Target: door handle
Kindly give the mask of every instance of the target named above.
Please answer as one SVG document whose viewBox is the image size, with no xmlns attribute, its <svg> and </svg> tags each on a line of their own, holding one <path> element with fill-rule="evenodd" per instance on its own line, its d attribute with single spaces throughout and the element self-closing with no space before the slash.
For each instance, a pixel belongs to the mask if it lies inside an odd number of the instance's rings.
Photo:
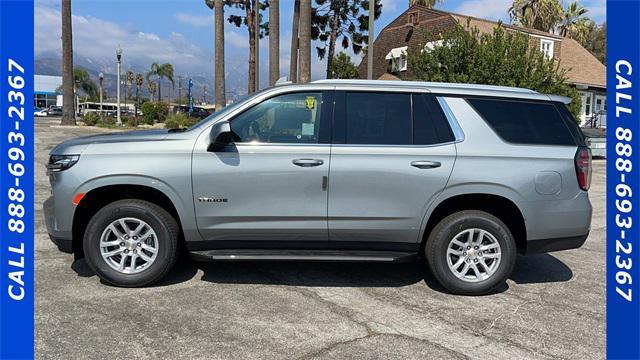
<svg viewBox="0 0 640 360">
<path fill-rule="evenodd" d="M 302 167 L 314 167 L 318 166 L 323 165 L 324 161 L 323 160 L 315 159 L 296 159 L 291 162 L 295 165 Z"/>
<path fill-rule="evenodd" d="M 413 161 L 412 163 L 411 161 L 411 166 L 421 169 L 428 169 L 437 168 L 441 166 L 441 162 L 431 161 Z"/>
</svg>

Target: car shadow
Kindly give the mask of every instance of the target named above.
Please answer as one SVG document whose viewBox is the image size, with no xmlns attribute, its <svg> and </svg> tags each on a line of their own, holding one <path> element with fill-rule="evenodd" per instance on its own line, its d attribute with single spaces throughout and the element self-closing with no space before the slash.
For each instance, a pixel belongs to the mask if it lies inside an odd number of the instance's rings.
<svg viewBox="0 0 640 360">
<path fill-rule="evenodd" d="M 152 287 L 161 287 L 189 281 L 197 275 L 198 271 L 202 272 L 201 280 L 211 283 L 324 287 L 401 287 L 423 282 L 432 290 L 443 293 L 448 293 L 427 270 L 423 260 L 406 263 L 346 263 L 253 261 L 231 262 L 194 262 L 183 256 L 176 264 L 170 273 Z M 510 279 L 517 284 L 551 283 L 569 281 L 573 276 L 572 270 L 562 261 L 550 254 L 537 254 L 526 256 L 518 256 L 515 267 Z M 75 260 L 71 267 L 80 277 L 90 277 L 95 275 L 84 259 Z M 501 293 L 509 289 L 508 283 L 504 283 L 490 294 Z"/>
</svg>

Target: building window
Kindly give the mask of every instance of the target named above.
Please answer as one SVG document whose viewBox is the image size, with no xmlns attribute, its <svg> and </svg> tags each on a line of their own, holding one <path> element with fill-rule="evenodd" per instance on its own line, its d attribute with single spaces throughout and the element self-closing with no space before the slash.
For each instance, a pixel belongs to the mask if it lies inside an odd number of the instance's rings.
<svg viewBox="0 0 640 360">
<path fill-rule="evenodd" d="M 418 25 L 419 23 L 419 13 L 417 12 L 413 12 L 408 14 L 408 22 L 413 25 Z"/>
<path fill-rule="evenodd" d="M 552 59 L 554 54 L 554 41 L 550 40 L 542 39 L 540 41 L 540 51 L 544 54 L 547 59 Z"/>
<path fill-rule="evenodd" d="M 394 48 L 386 55 L 385 59 L 391 61 L 391 72 L 401 72 L 407 70 L 407 52 L 408 46 L 403 46 L 405 47 Z"/>
</svg>

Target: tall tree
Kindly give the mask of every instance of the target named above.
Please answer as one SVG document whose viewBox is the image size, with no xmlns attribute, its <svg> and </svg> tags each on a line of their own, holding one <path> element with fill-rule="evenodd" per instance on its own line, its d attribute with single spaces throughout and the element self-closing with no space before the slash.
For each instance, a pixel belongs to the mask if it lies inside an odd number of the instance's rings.
<svg viewBox="0 0 640 360">
<path fill-rule="evenodd" d="M 588 10 L 578 2 L 576 1 L 570 3 L 564 11 L 564 14 L 559 27 L 560 35 L 572 38 L 581 43 L 585 42 L 589 32 L 589 27 L 592 22 L 585 16 Z"/>
<path fill-rule="evenodd" d="M 562 20 L 564 12 L 559 0 L 514 0 L 509 10 L 509 12 L 512 22 L 527 27 L 547 32 L 552 31 L 558 24 Z"/>
<path fill-rule="evenodd" d="M 570 109 L 575 114 L 579 112 L 581 103 L 577 90 L 566 83 L 566 71 L 562 69 L 551 59 L 547 59 L 543 53 L 530 46 L 528 35 L 507 31 L 501 26 L 497 27 L 492 34 L 481 33 L 477 28 L 473 28 L 458 26 L 455 30 L 444 35 L 443 44 L 435 47 L 430 51 L 422 51 L 424 44 L 410 46 L 408 57 L 410 72 L 407 79 L 426 81 L 514 86 L 532 89 L 544 93 L 568 96 L 573 99 Z"/>
<path fill-rule="evenodd" d="M 346 54 L 344 52 L 340 52 L 337 56 L 335 56 L 331 64 L 332 68 L 330 69 L 331 73 L 331 78 L 340 79 L 357 79 L 359 75 L 357 66 L 352 62 L 350 57 Z"/>
<path fill-rule="evenodd" d="M 257 62 L 256 51 L 258 44 L 258 39 L 267 34 L 268 28 L 266 24 L 262 23 L 262 16 L 259 17 L 260 24 L 259 29 L 259 33 L 256 33 L 256 28 L 255 24 L 256 16 L 256 12 L 267 8 L 267 3 L 259 2 L 258 9 L 255 9 L 254 0 L 225 0 L 225 5 L 231 6 L 239 9 L 245 12 L 244 16 L 238 15 L 230 15 L 228 19 L 229 22 L 237 27 L 241 27 L 243 25 L 247 27 L 249 36 L 249 58 L 248 81 L 248 92 L 252 93 L 256 91 L 256 60 Z"/>
<path fill-rule="evenodd" d="M 136 125 L 137 127 L 137 123 L 139 104 L 139 96 L 140 90 L 144 82 L 144 76 L 139 73 L 135 75 L 135 78 L 136 94 L 135 96 L 136 100 L 135 107 L 135 112 L 134 116 L 136 120 Z"/>
<path fill-rule="evenodd" d="M 346 49 L 350 46 L 355 54 L 359 54 L 366 45 L 368 40 L 368 35 L 363 35 L 368 29 L 368 17 L 369 0 L 316 0 L 317 7 L 313 9 L 312 18 L 312 39 L 320 41 L 324 45 L 316 47 L 317 53 L 320 60 L 327 56 L 327 63 L 326 74 L 327 78 L 331 78 L 331 73 L 332 63 L 335 53 L 336 42 L 340 37 L 342 48 Z M 375 0 L 375 20 L 381 15 L 382 9 L 381 0 Z"/>
<path fill-rule="evenodd" d="M 299 41 L 300 71 L 299 79 L 301 83 L 308 83 L 311 78 L 311 17 L 312 13 L 311 4 L 311 0 L 300 0 L 300 18 Z"/>
<path fill-rule="evenodd" d="M 74 81 L 72 31 L 71 0 L 61 0 L 62 48 L 63 101 L 63 113 L 61 121 L 61 125 L 76 125 L 75 111 L 74 106 Z"/>
<path fill-rule="evenodd" d="M 589 24 L 588 29 L 588 33 L 585 40 L 582 44 L 585 48 L 591 52 L 601 63 L 606 64 L 606 41 L 607 35 L 606 26 L 606 22 L 602 23 L 604 24 L 598 25 L 594 23 Z"/>
<path fill-rule="evenodd" d="M 272 87 L 280 77 L 279 68 L 280 64 L 279 63 L 280 39 L 279 40 L 280 32 L 280 28 L 279 0 L 269 0 L 269 21 L 268 25 L 269 29 L 269 83 Z"/>
<path fill-rule="evenodd" d="M 224 0 L 205 0 L 206 5 L 210 8 L 214 10 L 214 27 L 215 37 L 214 41 L 215 55 L 214 73 L 215 95 L 215 110 L 218 111 L 226 105 L 225 72 L 225 64 L 224 31 Z"/>
<path fill-rule="evenodd" d="M 150 98 L 152 101 L 154 97 L 157 90 L 157 84 L 151 80 L 147 77 L 147 90 L 150 96 Z"/>
<path fill-rule="evenodd" d="M 131 98 L 131 88 L 135 81 L 135 75 L 132 70 L 128 70 L 125 75 L 125 81 L 126 87 L 125 100 L 125 102 L 127 98 Z"/>
<path fill-rule="evenodd" d="M 94 81 L 90 77 L 89 73 L 85 69 L 81 68 L 75 68 L 73 71 L 73 79 L 74 83 L 77 87 L 77 91 L 82 90 L 89 98 L 93 98 L 95 99 L 98 95 L 98 87 Z"/>
<path fill-rule="evenodd" d="M 294 0 L 294 8 L 292 26 L 291 46 L 290 73 L 290 81 L 297 83 L 298 81 L 298 69 L 299 47 L 299 33 L 300 11 L 300 0 Z"/>
<path fill-rule="evenodd" d="M 152 76 L 157 76 L 157 82 L 158 102 L 161 102 L 161 83 L 164 78 L 168 79 L 173 87 L 175 81 L 173 80 L 174 74 L 173 66 L 169 63 L 159 64 L 155 62 L 151 64 L 150 70 L 146 73 L 146 78 L 148 82 Z"/>
<path fill-rule="evenodd" d="M 433 8 L 434 7 L 436 3 L 442 3 L 445 1 L 443 0 L 409 0 L 409 6 L 417 5 L 421 5 L 429 8 Z"/>
</svg>

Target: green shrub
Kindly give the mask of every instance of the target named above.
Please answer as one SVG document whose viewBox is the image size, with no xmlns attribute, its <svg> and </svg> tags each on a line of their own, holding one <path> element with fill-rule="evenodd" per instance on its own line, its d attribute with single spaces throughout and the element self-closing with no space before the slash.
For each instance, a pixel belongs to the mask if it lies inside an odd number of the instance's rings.
<svg viewBox="0 0 640 360">
<path fill-rule="evenodd" d="M 137 122 L 134 116 L 122 116 L 121 119 L 122 123 L 127 126 L 130 127 L 135 127 L 137 126 Z"/>
<path fill-rule="evenodd" d="M 169 105 L 165 103 L 146 102 L 141 105 L 141 110 L 143 113 L 143 120 L 145 124 L 152 125 L 157 122 L 161 123 L 164 122 L 169 112 Z"/>
<path fill-rule="evenodd" d="M 165 122 L 165 128 L 172 129 L 184 128 L 189 127 L 196 123 L 199 120 L 196 118 L 192 118 L 187 115 L 183 113 L 178 113 L 168 117 Z"/>
<path fill-rule="evenodd" d="M 83 116 L 83 122 L 88 126 L 94 126 L 101 120 L 99 114 L 95 112 L 90 112 Z"/>
</svg>

